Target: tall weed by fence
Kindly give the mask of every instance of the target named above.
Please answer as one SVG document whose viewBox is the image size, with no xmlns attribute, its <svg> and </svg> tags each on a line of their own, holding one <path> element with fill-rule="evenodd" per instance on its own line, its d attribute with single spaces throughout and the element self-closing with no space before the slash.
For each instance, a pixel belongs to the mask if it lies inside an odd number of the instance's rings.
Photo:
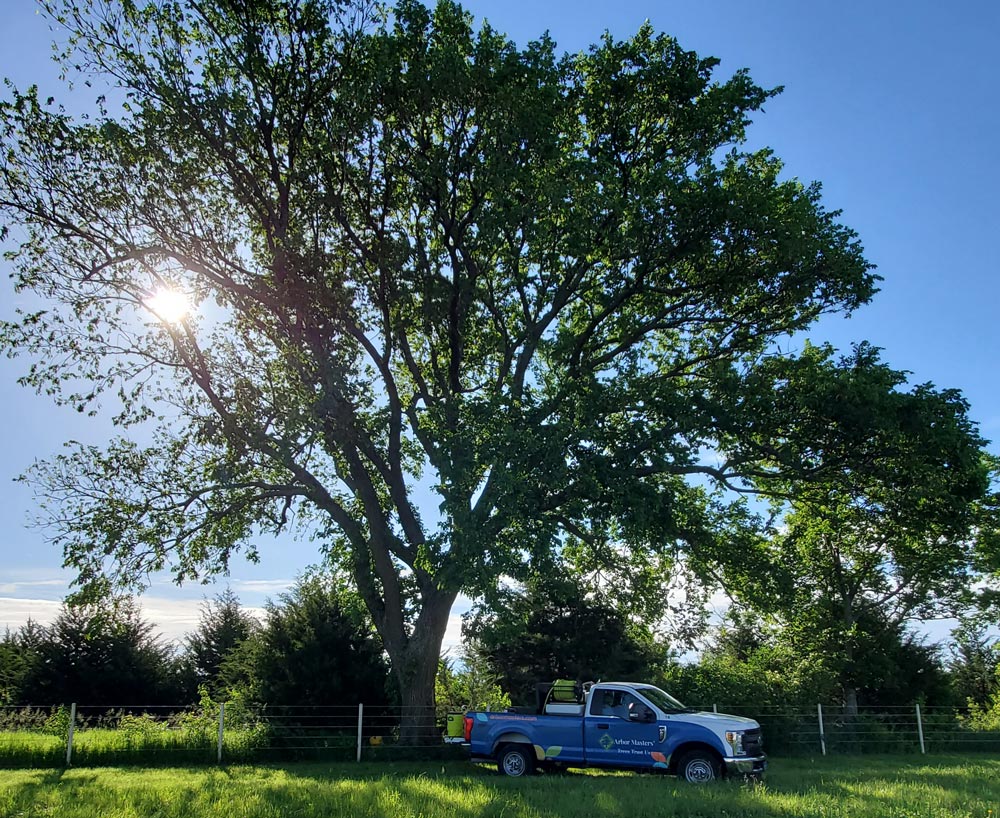
<svg viewBox="0 0 1000 818">
<path fill-rule="evenodd" d="M 251 706 L 238 701 L 221 706 L 204 698 L 198 705 L 171 707 L 76 706 L 72 734 L 70 738 L 70 707 L 32 708 L 0 708 L 0 767 L 40 767 L 130 765 L 162 765 L 292 761 L 392 761 L 462 758 L 462 748 L 444 743 L 445 724 L 441 714 L 426 713 L 428 729 L 405 746 L 400 743 L 400 725 L 405 713 L 401 707 L 327 706 Z M 718 703 L 701 708 L 755 718 L 762 726 L 766 752 L 779 756 L 870 753 L 1000 751 L 1000 730 L 986 729 L 971 714 L 952 708 L 921 708 L 911 705 L 888 708 L 860 708 L 856 715 L 834 706 L 733 708 Z"/>
</svg>

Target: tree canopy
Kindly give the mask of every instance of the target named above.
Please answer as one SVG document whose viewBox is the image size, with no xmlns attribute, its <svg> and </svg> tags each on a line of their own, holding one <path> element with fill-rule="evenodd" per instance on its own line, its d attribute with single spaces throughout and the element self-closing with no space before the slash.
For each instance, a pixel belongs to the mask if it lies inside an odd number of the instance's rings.
<svg viewBox="0 0 1000 818">
<path fill-rule="evenodd" d="M 42 306 L 3 326 L 4 346 L 35 357 L 24 382 L 81 411 L 111 411 L 124 434 L 103 448 L 77 446 L 30 473 L 83 594 L 141 585 L 150 571 L 168 570 L 180 581 L 213 577 L 239 549 L 255 559 L 255 533 L 300 524 L 354 578 L 392 662 L 407 705 L 429 704 L 447 615 L 459 591 L 489 595 L 503 575 L 521 578 L 562 547 L 587 552 L 596 564 L 669 564 L 670 554 L 697 551 L 712 565 L 741 552 L 754 516 L 723 490 L 744 478 L 801 472 L 800 451 L 775 445 L 755 417 L 730 415 L 734 378 L 749 384 L 777 342 L 829 311 L 852 310 L 871 298 L 877 281 L 856 237 L 821 200 L 819 186 L 784 177 L 777 156 L 742 148 L 749 121 L 778 90 L 757 86 L 746 71 L 719 78 L 716 59 L 700 57 L 647 25 L 625 41 L 608 36 L 580 54 L 560 54 L 547 36 L 520 47 L 446 0 L 432 8 L 403 0 L 381 17 L 369 4 L 318 0 L 110 4 L 80 0 L 48 0 L 44 9 L 71 32 L 63 63 L 68 74 L 110 89 L 87 116 L 73 117 L 32 89 L 10 91 L 0 107 L 0 205 L 19 289 L 38 293 Z M 128 434 L 143 423 L 156 429 L 152 445 L 140 445 Z M 432 491 L 437 507 L 417 507 L 418 490 Z M 705 451 L 721 452 L 728 469 L 714 467 Z M 181 299 L 190 306 L 183 316 L 163 306 Z"/>
</svg>

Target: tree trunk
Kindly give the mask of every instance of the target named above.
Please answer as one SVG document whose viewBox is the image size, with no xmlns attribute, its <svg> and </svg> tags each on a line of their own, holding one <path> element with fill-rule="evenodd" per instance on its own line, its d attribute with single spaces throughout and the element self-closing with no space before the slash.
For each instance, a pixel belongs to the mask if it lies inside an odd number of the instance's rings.
<svg viewBox="0 0 1000 818">
<path fill-rule="evenodd" d="M 843 644 L 845 663 L 842 675 L 844 698 L 844 714 L 846 718 L 852 721 L 856 719 L 858 712 L 858 700 L 856 684 L 859 676 L 856 665 L 855 639 L 856 635 L 854 631 L 855 619 L 853 608 L 853 598 L 846 595 L 843 604 L 843 618 L 846 638 Z"/>
<path fill-rule="evenodd" d="M 435 681 L 443 637 L 447 628 L 451 608 L 457 594 L 449 592 L 436 591 L 423 596 L 423 607 L 405 647 L 400 656 L 389 655 L 399 687 L 402 709 L 400 727 L 399 744 L 406 746 L 438 746 L 442 740 L 442 731 L 436 724 L 435 701 Z"/>
<path fill-rule="evenodd" d="M 441 732 L 436 725 L 435 702 L 435 674 L 438 657 L 435 653 L 433 661 L 414 660 L 420 665 L 404 678 L 400 673 L 396 673 L 400 686 L 402 710 L 400 724 L 399 745 L 416 747 L 441 744 Z"/>
<path fill-rule="evenodd" d="M 858 704 L 857 689 L 851 685 L 844 688 L 844 713 L 846 717 L 853 719 L 858 715 Z"/>
</svg>

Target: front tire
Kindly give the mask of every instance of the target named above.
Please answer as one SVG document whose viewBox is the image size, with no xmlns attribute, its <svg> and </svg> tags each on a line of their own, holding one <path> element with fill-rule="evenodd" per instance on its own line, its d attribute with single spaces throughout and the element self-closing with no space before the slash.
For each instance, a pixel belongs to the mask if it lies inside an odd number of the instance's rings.
<svg viewBox="0 0 1000 818">
<path fill-rule="evenodd" d="M 509 777 L 524 777 L 530 775 L 534 769 L 534 758 L 528 751 L 517 745 L 507 745 L 502 749 L 498 758 L 498 771 Z"/>
<path fill-rule="evenodd" d="M 688 752 L 678 761 L 677 772 L 679 777 L 692 784 L 704 784 L 720 779 L 722 774 L 721 765 L 718 760 L 712 753 L 702 750 L 693 750 Z"/>
</svg>

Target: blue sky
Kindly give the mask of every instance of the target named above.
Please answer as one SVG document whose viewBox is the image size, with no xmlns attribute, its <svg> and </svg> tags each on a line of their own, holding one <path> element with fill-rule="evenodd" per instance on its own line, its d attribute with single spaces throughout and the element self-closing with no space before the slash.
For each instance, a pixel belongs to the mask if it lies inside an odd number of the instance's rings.
<svg viewBox="0 0 1000 818">
<path fill-rule="evenodd" d="M 1000 127 L 1000 48 L 1000 4 L 981 2 L 909 2 L 905 3 L 714 0 L 527 3 L 520 0 L 476 0 L 465 7 L 523 44 L 548 29 L 562 50 L 577 51 L 596 41 L 606 28 L 619 37 L 629 36 L 647 19 L 701 54 L 720 57 L 723 77 L 744 66 L 762 86 L 786 86 L 750 130 L 750 146 L 771 146 L 785 162 L 787 175 L 823 182 L 826 206 L 844 210 L 843 220 L 859 232 L 868 255 L 885 279 L 875 301 L 850 318 L 826 318 L 809 336 L 845 348 L 853 341 L 868 340 L 884 348 L 889 363 L 912 372 L 912 380 L 962 389 L 986 437 L 1000 439 L 1000 387 L 994 374 L 993 356 L 1000 345 L 1000 327 L 994 319 L 998 298 L 1000 161 L 994 148 Z M 34 505 L 29 489 L 9 482 L 36 458 L 50 456 L 68 437 L 98 444 L 110 434 L 107 423 L 59 410 L 15 384 L 23 362 L 0 360 L 0 428 L 6 430 L 0 463 L 0 513 L 6 522 L 0 540 L 0 627 L 19 625 L 28 614 L 47 619 L 64 593 L 67 574 L 60 569 L 61 558 L 38 530 L 24 527 Z M 22 87 L 34 82 L 74 110 L 88 98 L 61 88 L 49 57 L 52 34 L 30 0 L 5 0 L 0 18 L 0 73 Z M 234 562 L 231 584 L 247 604 L 259 605 L 316 558 L 311 544 L 282 540 L 263 552 L 260 566 Z M 156 584 L 146 596 L 146 612 L 174 637 L 195 622 L 198 599 L 219 589 Z M 0 285 L 0 313 L 7 314 L 14 300 L 9 283 Z"/>
</svg>

